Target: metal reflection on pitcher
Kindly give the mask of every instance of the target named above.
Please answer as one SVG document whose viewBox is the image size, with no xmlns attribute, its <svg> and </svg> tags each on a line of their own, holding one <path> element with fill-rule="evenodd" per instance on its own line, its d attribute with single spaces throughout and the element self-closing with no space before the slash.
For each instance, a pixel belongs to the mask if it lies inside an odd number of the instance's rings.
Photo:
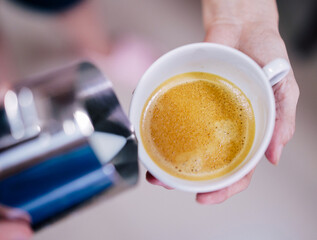
<svg viewBox="0 0 317 240">
<path fill-rule="evenodd" d="M 27 213 L 23 216 L 29 216 L 33 228 L 38 229 L 42 226 L 79 206 L 91 199 L 102 195 L 109 197 L 136 184 L 138 178 L 137 143 L 130 123 L 123 111 L 113 91 L 111 82 L 94 66 L 90 62 L 72 64 L 64 68 L 23 80 L 23 85 L 18 86 L 6 93 L 4 103 L 0 108 L 0 205 L 9 209 Z"/>
</svg>

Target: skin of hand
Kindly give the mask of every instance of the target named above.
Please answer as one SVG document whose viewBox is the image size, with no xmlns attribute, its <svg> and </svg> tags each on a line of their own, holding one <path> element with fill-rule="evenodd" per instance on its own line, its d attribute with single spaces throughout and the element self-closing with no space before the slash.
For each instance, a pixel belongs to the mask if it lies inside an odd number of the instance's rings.
<svg viewBox="0 0 317 240">
<path fill-rule="evenodd" d="M 32 231 L 30 227 L 29 226 L 30 219 L 29 215 L 25 213 L 18 209 L 14 209 L 6 207 L 2 205 L 0 205 L 0 239 L 3 240 L 26 240 L 31 239 L 32 235 Z"/>
<path fill-rule="evenodd" d="M 203 19 L 206 32 L 205 41 L 215 43 L 226 45 L 237 49 L 243 52 L 252 58 L 262 67 L 271 61 L 277 58 L 284 58 L 288 60 L 287 50 L 278 30 L 278 12 L 275 0 L 221 0 L 202 0 Z M 297 102 L 299 97 L 299 89 L 295 79 L 292 69 L 289 74 L 281 81 L 273 87 L 276 104 L 276 116 L 274 133 L 265 155 L 272 164 L 277 165 L 280 159 L 282 151 L 287 142 L 292 138 L 295 130 L 295 119 Z M 223 202 L 232 196 L 244 190 L 249 186 L 254 169 L 240 180 L 228 187 L 217 191 L 206 193 L 198 193 L 196 197 L 197 202 L 204 204 L 215 204 Z M 146 178 L 150 183 L 170 189 L 170 188 L 157 180 L 148 172 Z"/>
</svg>

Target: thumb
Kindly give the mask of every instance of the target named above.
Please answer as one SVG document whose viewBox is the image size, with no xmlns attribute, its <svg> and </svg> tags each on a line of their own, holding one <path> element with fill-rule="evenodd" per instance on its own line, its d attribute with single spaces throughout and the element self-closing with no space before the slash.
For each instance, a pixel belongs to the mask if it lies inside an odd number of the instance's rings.
<svg viewBox="0 0 317 240">
<path fill-rule="evenodd" d="M 17 222 L 0 220 L 0 239 L 3 240 L 18 240 L 16 239 L 23 240 L 30 240 L 32 237 L 32 231 L 30 227 L 31 226 L 29 226 L 23 222 Z"/>
</svg>

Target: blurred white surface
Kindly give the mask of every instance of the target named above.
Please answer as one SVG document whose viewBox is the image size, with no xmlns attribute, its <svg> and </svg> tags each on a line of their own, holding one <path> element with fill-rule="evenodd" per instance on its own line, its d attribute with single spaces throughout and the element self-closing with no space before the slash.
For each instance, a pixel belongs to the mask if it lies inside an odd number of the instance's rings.
<svg viewBox="0 0 317 240">
<path fill-rule="evenodd" d="M 205 206 L 196 204 L 194 194 L 168 190 L 148 184 L 144 179 L 145 171 L 142 166 L 139 184 L 134 188 L 120 195 L 77 212 L 57 223 L 47 227 L 35 235 L 34 240 L 73 239 L 79 240 L 90 239 L 98 240 L 105 239 L 149 239 L 153 240 L 168 239 L 237 239 L 261 239 L 317 239 L 316 225 L 317 221 L 317 165 L 316 156 L 317 112 L 316 108 L 317 74 L 317 59 L 305 63 L 293 57 L 292 63 L 301 91 L 297 114 L 297 126 L 294 138 L 285 148 L 279 166 L 273 166 L 263 158 L 255 171 L 251 184 L 247 190 L 233 197 L 221 205 Z M 101 10 L 109 26 L 110 32 L 134 32 L 156 41 L 164 52 L 181 45 L 202 40 L 204 34 L 201 22 L 200 5 L 194 1 L 169 0 L 108 1 L 103 2 Z M 46 19 L 35 23 L 29 16 L 3 3 L 0 10 L 0 19 L 10 19 L 2 24 L 14 41 L 16 61 L 22 76 L 54 64 L 62 55 L 65 62 L 71 54 L 67 55 L 67 47 L 53 22 Z M 118 82 L 114 84 L 120 100 L 127 110 L 134 86 L 124 86 Z M 46 49 L 44 52 L 35 49 Z"/>
</svg>

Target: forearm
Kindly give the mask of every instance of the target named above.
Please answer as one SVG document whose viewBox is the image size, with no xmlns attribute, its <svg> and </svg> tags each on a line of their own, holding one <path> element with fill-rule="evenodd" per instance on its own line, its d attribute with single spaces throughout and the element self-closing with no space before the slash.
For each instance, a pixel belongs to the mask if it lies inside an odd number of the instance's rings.
<svg viewBox="0 0 317 240">
<path fill-rule="evenodd" d="M 207 31 L 212 25 L 219 24 L 230 24 L 242 26 L 252 24 L 261 24 L 276 30 L 278 30 L 278 13 L 276 4 L 276 0 L 202 0 L 203 14 L 204 26 Z"/>
</svg>

